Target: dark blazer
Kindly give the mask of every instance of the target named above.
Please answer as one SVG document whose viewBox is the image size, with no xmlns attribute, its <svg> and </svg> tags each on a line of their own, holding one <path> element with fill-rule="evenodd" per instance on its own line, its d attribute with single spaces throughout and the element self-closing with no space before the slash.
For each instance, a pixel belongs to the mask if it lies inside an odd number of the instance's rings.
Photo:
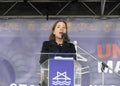
<svg viewBox="0 0 120 86">
<path fill-rule="evenodd" d="M 44 41 L 42 46 L 41 53 L 74 53 L 74 59 L 76 59 L 75 55 L 76 51 L 74 45 L 71 43 L 65 42 L 61 45 L 59 45 L 54 41 Z M 41 64 L 48 59 L 49 59 L 49 56 L 44 54 L 41 54 L 40 59 L 40 64 Z"/>
</svg>

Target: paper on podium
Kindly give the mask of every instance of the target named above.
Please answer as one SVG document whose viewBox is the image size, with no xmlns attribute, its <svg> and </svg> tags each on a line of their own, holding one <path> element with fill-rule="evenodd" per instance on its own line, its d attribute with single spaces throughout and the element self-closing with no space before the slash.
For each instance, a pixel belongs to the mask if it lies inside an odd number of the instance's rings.
<svg viewBox="0 0 120 86">
<path fill-rule="evenodd" d="M 55 56 L 54 59 L 55 59 L 59 60 L 57 59 L 62 60 L 73 60 L 73 58 L 69 57 L 65 57 L 59 56 Z"/>
</svg>

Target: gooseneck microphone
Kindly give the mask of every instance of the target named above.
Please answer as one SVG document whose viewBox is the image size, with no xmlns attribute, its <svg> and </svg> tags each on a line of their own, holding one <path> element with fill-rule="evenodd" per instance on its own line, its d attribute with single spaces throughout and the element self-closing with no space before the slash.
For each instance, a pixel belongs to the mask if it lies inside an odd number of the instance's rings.
<svg viewBox="0 0 120 86">
<path fill-rule="evenodd" d="M 62 33 L 61 37 L 65 40 L 69 40 L 68 35 L 66 33 Z"/>
<path fill-rule="evenodd" d="M 66 33 L 62 33 L 62 38 L 65 39 L 66 39 L 67 35 Z"/>
</svg>

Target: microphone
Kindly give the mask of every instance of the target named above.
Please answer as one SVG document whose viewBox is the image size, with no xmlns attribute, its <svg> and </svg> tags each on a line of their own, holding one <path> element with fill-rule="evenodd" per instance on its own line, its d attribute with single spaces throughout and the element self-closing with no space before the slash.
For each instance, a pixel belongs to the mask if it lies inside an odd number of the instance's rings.
<svg viewBox="0 0 120 86">
<path fill-rule="evenodd" d="M 66 33 L 62 33 L 61 37 L 65 40 L 68 40 L 68 35 Z"/>
<path fill-rule="evenodd" d="M 76 51 L 76 58 L 78 61 L 82 61 L 86 62 L 88 60 L 80 54 L 78 53 L 78 49 L 79 47 L 77 43 L 77 41 L 73 41 L 72 43 L 74 44 Z"/>
<path fill-rule="evenodd" d="M 75 48 L 77 52 L 77 45 L 78 47 L 77 42 L 78 41 L 73 41 L 73 43 L 75 47 Z"/>
</svg>

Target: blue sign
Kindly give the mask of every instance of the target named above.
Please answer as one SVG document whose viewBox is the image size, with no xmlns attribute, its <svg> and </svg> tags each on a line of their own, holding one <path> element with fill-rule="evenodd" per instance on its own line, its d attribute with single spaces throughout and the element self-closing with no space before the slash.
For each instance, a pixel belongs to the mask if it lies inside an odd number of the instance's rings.
<svg viewBox="0 0 120 86">
<path fill-rule="evenodd" d="M 49 86 L 74 86 L 74 60 L 55 60 L 51 59 L 49 62 L 49 71 L 50 69 L 49 74 Z"/>
</svg>

